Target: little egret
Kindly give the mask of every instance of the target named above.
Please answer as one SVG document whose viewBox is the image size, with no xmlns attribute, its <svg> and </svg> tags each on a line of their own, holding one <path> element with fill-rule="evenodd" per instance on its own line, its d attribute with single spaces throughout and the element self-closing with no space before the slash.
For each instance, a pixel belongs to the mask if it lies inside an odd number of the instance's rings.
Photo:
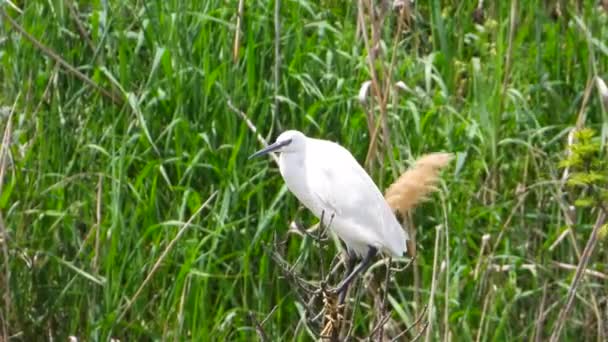
<svg viewBox="0 0 608 342">
<path fill-rule="evenodd" d="M 334 291 L 340 294 L 343 301 L 343 294 L 352 280 L 369 266 L 372 259 L 378 252 L 400 258 L 407 250 L 406 243 L 409 237 L 400 224 L 378 188 L 369 176 L 348 150 L 334 142 L 311 138 L 296 130 L 290 130 L 282 133 L 274 143 L 250 156 L 251 158 L 273 152 L 279 152 L 279 168 L 288 188 L 297 198 L 302 203 L 346 244 L 350 260 L 353 256 L 364 257 L 356 269 L 351 259 L 347 264 L 347 275 Z"/>
</svg>

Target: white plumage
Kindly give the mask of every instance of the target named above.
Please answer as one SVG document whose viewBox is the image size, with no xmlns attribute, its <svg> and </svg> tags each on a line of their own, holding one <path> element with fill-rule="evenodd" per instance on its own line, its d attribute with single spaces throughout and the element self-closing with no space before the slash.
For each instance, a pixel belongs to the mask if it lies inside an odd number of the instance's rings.
<svg viewBox="0 0 608 342">
<path fill-rule="evenodd" d="M 377 187 L 369 176 L 348 150 L 333 142 L 310 138 L 298 131 L 291 130 L 283 133 L 278 137 L 275 143 L 256 153 L 252 157 L 274 151 L 280 153 L 279 160 L 280 171 L 290 191 L 318 218 L 323 217 L 324 221 L 337 236 L 344 241 L 350 252 L 364 257 L 372 247 L 379 251 L 395 256 L 401 256 L 407 251 L 406 242 L 409 237 L 399 224 L 393 212 Z"/>
</svg>

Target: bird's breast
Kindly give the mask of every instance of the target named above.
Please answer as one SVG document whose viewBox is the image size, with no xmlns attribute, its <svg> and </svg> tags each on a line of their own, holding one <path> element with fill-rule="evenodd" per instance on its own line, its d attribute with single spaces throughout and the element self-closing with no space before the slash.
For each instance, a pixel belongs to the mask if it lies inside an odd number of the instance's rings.
<svg viewBox="0 0 608 342">
<path fill-rule="evenodd" d="M 298 155 L 283 153 L 280 158 L 279 166 L 281 174 L 288 188 L 300 202 L 310 210 L 312 211 L 315 216 L 320 217 L 321 213 L 324 209 L 314 193 L 310 185 L 311 181 L 307 163 L 304 158 Z"/>
</svg>

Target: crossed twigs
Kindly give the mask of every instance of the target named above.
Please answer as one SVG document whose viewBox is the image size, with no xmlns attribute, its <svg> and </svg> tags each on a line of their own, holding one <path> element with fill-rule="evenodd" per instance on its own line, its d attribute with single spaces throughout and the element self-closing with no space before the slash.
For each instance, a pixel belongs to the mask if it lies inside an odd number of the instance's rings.
<svg viewBox="0 0 608 342">
<path fill-rule="evenodd" d="M 264 247 L 279 268 L 283 276 L 293 287 L 296 301 L 302 304 L 305 315 L 299 324 L 305 325 L 306 330 L 313 334 L 317 339 L 340 340 L 348 340 L 352 338 L 354 321 L 360 301 L 361 291 L 356 291 L 355 301 L 346 300 L 343 305 L 338 302 L 338 296 L 329 285 L 331 279 L 337 278 L 341 268 L 346 268 L 346 262 L 342 252 L 337 253 L 330 262 L 329 272 L 325 272 L 324 249 L 330 240 L 329 231 L 333 217 L 333 215 L 325 225 L 324 213 L 318 225 L 308 229 L 297 223 L 293 223 L 290 232 L 295 232 L 297 236 L 310 238 L 313 243 L 318 245 L 315 250 L 319 251 L 320 267 L 320 280 L 308 280 L 297 270 L 305 257 L 303 253 L 293 263 L 289 263 L 280 253 L 281 246 L 286 244 L 289 237 L 284 241 L 277 241 L 276 236 L 274 243 Z M 365 340 L 381 340 L 387 323 L 391 320 L 391 311 L 387 305 L 387 296 L 392 272 L 398 272 L 407 269 L 415 259 L 411 259 L 406 265 L 400 268 L 391 267 L 392 258 L 388 258 L 383 260 L 386 265 L 386 274 L 384 280 L 384 289 L 381 301 L 375 315 L 375 323 Z M 418 326 L 422 320 L 426 310 L 426 306 L 412 325 L 397 334 L 392 340 L 397 340 L 410 331 L 413 326 Z M 261 325 L 256 323 L 255 328 L 259 336 L 266 336 Z M 416 339 L 421 336 L 427 325 L 426 321 L 415 338 Z"/>
</svg>

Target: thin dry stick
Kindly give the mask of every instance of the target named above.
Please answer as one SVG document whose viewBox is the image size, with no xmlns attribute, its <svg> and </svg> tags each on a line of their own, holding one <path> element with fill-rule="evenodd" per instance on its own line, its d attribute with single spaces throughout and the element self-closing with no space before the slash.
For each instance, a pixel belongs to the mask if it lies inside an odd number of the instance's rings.
<svg viewBox="0 0 608 342">
<path fill-rule="evenodd" d="M 363 23 L 361 32 L 363 37 L 364 43 L 368 56 L 367 60 L 372 80 L 372 88 L 373 92 L 377 99 L 382 99 L 380 85 L 378 81 L 378 77 L 376 73 L 375 66 L 375 59 L 373 55 L 367 33 L 367 29 L 364 24 L 365 22 L 363 11 L 364 5 L 363 0 L 358 0 L 358 14 L 359 20 Z M 378 131 L 378 124 L 373 132 L 371 132 L 371 136 L 367 154 L 364 164 L 368 168 L 375 155 L 376 151 L 376 142 Z M 373 12 L 373 7 L 369 10 Z"/>
<path fill-rule="evenodd" d="M 429 325 L 429 322 L 427 321 L 424 326 L 423 326 L 421 330 L 412 340 L 412 342 L 418 341 L 422 336 L 423 332 L 424 334 L 426 330 Z"/>
<path fill-rule="evenodd" d="M 389 160 L 394 177 L 397 177 L 399 170 L 393 154 L 393 148 L 390 136 L 391 136 L 388 124 L 388 111 L 387 109 L 389 97 L 395 98 L 391 85 L 392 81 L 393 70 L 395 66 L 400 34 L 403 26 L 403 18 L 405 11 L 401 9 L 393 44 L 393 50 L 384 88 L 379 84 L 377 75 L 375 69 L 375 61 L 376 56 L 370 48 L 369 40 L 367 38 L 367 32 L 363 24 L 363 36 L 368 55 L 368 60 L 370 71 L 372 75 L 372 84 L 379 105 L 380 113 L 379 122 L 374 131 L 370 131 L 371 139 L 366 158 L 365 165 L 369 166 L 369 162 L 374 158 L 377 152 L 376 146 L 378 137 L 378 125 L 381 125 L 384 144 L 388 154 Z M 378 44 L 380 30 L 378 26 L 383 19 L 376 20 L 374 14 L 373 2 L 370 0 L 369 5 L 370 18 L 372 29 L 372 41 L 373 45 L 372 49 Z M 359 6 L 360 22 L 364 22 L 362 16 L 363 6 L 363 2 L 359 2 Z M 370 111 L 373 111 L 373 107 L 371 107 Z"/>
<path fill-rule="evenodd" d="M 401 338 L 404 335 L 412 328 L 418 325 L 425 315 L 426 314 L 427 306 L 425 305 L 422 309 L 420 314 L 418 315 L 416 320 L 408 327 L 397 335 L 391 339 L 391 342 L 395 342 Z M 423 333 L 428 325 L 428 321 L 426 323 L 421 330 L 420 328 L 420 333 L 418 334 L 418 338 L 422 332 Z"/>
<path fill-rule="evenodd" d="M 2 250 L 4 261 L 6 289 L 4 294 L 5 314 L 5 320 L 8 320 L 10 316 L 11 301 L 10 288 L 10 278 L 11 278 L 9 262 L 8 243 L 9 238 L 1 211 L 0 212 L 0 234 L 2 238 L 1 245 L 2 243 Z M 8 152 L 11 141 L 12 129 L 12 118 L 21 95 L 21 93 L 18 93 L 7 120 L 2 140 L 2 145 L 0 148 L 0 194 L 3 194 L 3 184 L 7 166 Z M 3 330 L 8 334 L 8 328 L 3 326 Z"/>
<path fill-rule="evenodd" d="M 238 7 L 237 15 L 235 32 L 233 48 L 233 60 L 235 63 L 238 59 L 240 48 L 241 27 L 242 23 L 242 19 L 244 8 L 244 0 L 239 0 Z"/>
<path fill-rule="evenodd" d="M 8 150 L 11 142 L 12 126 L 12 118 L 14 113 L 16 109 L 17 104 L 21 96 L 21 93 L 18 93 L 7 119 L 7 123 L 4 130 L 2 141 L 2 146 L 0 146 L 0 194 L 2 194 L 4 176 L 6 171 L 6 167 L 8 154 Z"/>
<path fill-rule="evenodd" d="M 503 113 L 505 102 L 507 90 L 510 75 L 512 56 L 514 35 L 516 28 L 517 2 L 516 0 L 511 1 L 510 18 L 510 22 L 508 40 L 508 44 L 506 54 L 505 66 L 504 70 L 502 88 L 501 92 L 499 109 L 499 113 Z"/>
<path fill-rule="evenodd" d="M 510 224 L 514 216 L 519 208 L 524 204 L 527 192 L 525 192 L 521 194 L 520 193 L 517 204 L 513 207 L 509 215 L 506 220 L 502 226 L 498 236 L 495 242 L 489 251 L 487 257 L 483 258 L 483 253 L 487 242 L 489 246 L 490 234 L 485 234 L 482 239 L 482 244 L 477 265 L 476 265 L 474 274 L 474 278 L 477 279 L 483 262 L 486 261 L 488 265 L 492 263 L 495 254 L 497 250 L 507 228 Z M 480 283 L 479 281 L 479 289 L 481 295 L 486 282 L 485 271 L 484 273 L 484 277 Z"/>
<path fill-rule="evenodd" d="M 98 263 L 100 244 L 101 217 L 102 201 L 103 177 L 101 174 L 99 176 L 97 194 L 97 200 L 96 213 L 96 223 L 95 227 L 96 231 L 94 249 L 93 267 L 95 274 L 99 274 L 98 271 L 99 270 Z"/>
<path fill-rule="evenodd" d="M 517 1 L 511 1 L 510 18 L 510 22 L 507 47 L 503 77 L 501 92 L 499 99 L 499 108 L 498 112 L 501 116 L 504 111 L 510 76 L 513 45 L 514 33 L 516 29 Z M 489 189 L 485 189 L 486 194 L 488 194 L 492 203 L 496 202 L 496 195 L 499 186 L 497 158 L 493 153 L 492 158 L 492 162 L 489 170 L 487 180 Z"/>
<path fill-rule="evenodd" d="M 174 238 L 170 242 L 160 256 L 140 286 L 136 291 L 134 295 L 129 299 L 125 307 L 122 312 L 118 317 L 116 321 L 120 321 L 124 316 L 129 309 L 140 294 L 143 289 L 151 279 L 162 263 L 168 254 L 172 249 L 176 243 L 185 232 L 186 230 L 191 224 L 194 219 L 211 201 L 216 195 L 218 191 L 216 191 L 209 196 L 209 197 L 188 220 L 180 229 Z"/>
<path fill-rule="evenodd" d="M 383 65 L 381 65 L 381 75 L 387 74 L 386 85 L 378 84 L 380 91 L 378 100 L 380 112 L 379 124 L 381 124 L 384 147 L 389 157 L 394 177 L 397 177 L 397 166 L 393 154 L 393 148 L 390 137 L 390 130 L 388 124 L 387 108 L 388 100 L 392 93 L 391 88 L 392 81 L 391 78 L 392 74 L 390 68 L 387 73 Z M 369 12 L 372 34 L 372 51 L 368 51 L 368 56 L 375 59 L 376 57 L 375 50 L 377 46 L 380 52 L 381 27 L 386 15 L 386 8 L 384 8 L 384 3 L 379 4 L 381 8 L 378 18 L 375 14 L 374 6 L 372 0 L 369 0 Z M 393 48 L 393 57 L 396 50 L 396 45 L 397 41 L 396 39 Z M 381 164 L 383 163 L 383 154 L 380 154 Z M 399 35 L 400 28 L 394 38 L 397 39 Z M 374 134 L 372 138 L 377 139 L 377 134 Z M 395 67 L 392 60 L 390 67 Z M 402 25 L 400 20 L 398 26 Z M 377 64 L 372 62 L 372 66 Z"/>
<path fill-rule="evenodd" d="M 280 0 L 275 0 L 274 15 L 274 52 L 275 56 L 274 71 L 274 102 L 273 113 L 274 111 L 273 119 L 276 119 L 277 115 L 279 111 L 279 91 L 280 69 L 281 60 L 280 51 Z"/>
<path fill-rule="evenodd" d="M 583 99 L 579 112 L 577 116 L 576 126 L 576 130 L 582 129 L 586 120 L 586 116 L 585 115 L 586 111 L 586 107 L 588 103 L 593 87 L 595 77 L 593 75 L 589 75 L 584 92 Z"/>
<path fill-rule="evenodd" d="M 384 287 L 384 291 L 382 297 L 378 314 L 378 321 L 373 329 L 369 335 L 368 339 L 372 340 L 373 336 L 377 333 L 379 336 L 377 340 L 383 340 L 384 332 L 384 327 L 390 318 L 390 313 L 386 313 L 386 303 L 388 295 L 388 291 L 390 279 L 390 275 L 392 258 L 389 257 L 386 261 L 386 270 Z M 382 289 L 381 284 L 378 288 Z"/>
<path fill-rule="evenodd" d="M 84 74 L 70 64 L 55 52 L 43 44 L 31 35 L 11 17 L 6 13 L 4 9 L 0 7 L 0 16 L 6 19 L 12 27 L 33 44 L 38 49 L 64 67 L 67 71 L 75 76 L 85 83 L 98 91 L 117 105 L 122 105 L 124 102 L 124 97 L 109 91 L 97 84 Z"/>
<path fill-rule="evenodd" d="M 359 91 L 358 97 L 359 101 L 365 112 L 367 121 L 368 131 L 370 137 L 373 133 L 374 122 L 373 115 L 374 101 L 374 97 L 370 93 L 370 89 L 372 82 L 368 80 L 363 83 Z"/>
<path fill-rule="evenodd" d="M 476 281 L 478 279 L 483 261 L 484 253 L 486 248 L 489 244 L 489 239 L 490 241 L 491 235 L 489 234 L 484 234 L 482 237 L 482 242 L 479 253 L 478 258 L 478 260 L 475 267 L 473 275 L 473 279 Z"/>
<path fill-rule="evenodd" d="M 587 269 L 585 271 L 585 275 L 591 276 L 600 279 L 607 281 L 608 279 L 608 275 L 604 273 L 595 270 Z M 574 270 L 578 269 L 576 265 L 567 264 L 555 261 L 551 261 L 556 267 L 568 270 Z"/>
<path fill-rule="evenodd" d="M 566 151 L 567 155 L 571 155 L 571 147 L 575 141 L 574 137 L 575 133 L 583 128 L 586 118 L 585 114 L 587 105 L 592 91 L 593 83 L 594 78 L 593 75 L 589 75 L 583 95 L 583 99 L 578 113 L 575 127 L 570 130 L 567 141 L 568 147 Z M 565 185 L 568 179 L 570 172 L 570 168 L 566 166 L 562 174 L 560 192 L 557 198 L 561 198 L 562 189 Z M 564 211 L 566 220 L 571 222 L 574 220 L 569 220 L 570 216 L 567 211 Z M 578 246 L 574 245 L 577 250 L 577 257 L 580 258 L 580 253 L 578 250 Z M 570 226 L 574 224 L 572 223 Z"/>
<path fill-rule="evenodd" d="M 83 253 L 87 245 L 95 232 L 96 234 L 99 221 L 95 223 L 84 238 L 82 243 L 76 255 L 79 256 Z M 101 193 L 99 189 L 99 185 L 103 176 L 101 173 L 98 174 L 99 178 L 96 199 L 96 216 L 100 217 L 101 213 L 100 211 L 101 209 Z M 96 265 L 97 261 L 96 260 L 96 251 L 91 262 L 91 267 L 94 271 L 94 273 L 98 273 L 98 269 Z M 81 174 L 84 176 L 87 174 Z"/>
<path fill-rule="evenodd" d="M 399 13 L 397 28 L 394 37 L 390 65 L 388 69 L 388 75 L 384 86 L 385 92 L 384 98 L 380 99 L 384 105 L 381 105 L 382 125 L 384 136 L 385 144 L 388 151 L 389 160 L 393 172 L 393 176 L 396 178 L 399 171 L 393 153 L 393 148 L 390 136 L 390 129 L 388 125 L 387 104 L 388 106 L 389 96 L 393 97 L 393 111 L 396 110 L 396 101 L 398 92 L 391 86 L 393 83 L 392 78 L 396 63 L 396 57 L 399 43 L 399 39 L 404 21 L 403 19 L 406 12 L 403 8 Z"/>
<path fill-rule="evenodd" d="M 447 214 L 447 205 L 444 196 L 441 196 L 443 210 L 444 214 L 445 235 L 445 260 L 446 264 L 445 273 L 445 280 L 444 303 L 444 328 L 445 330 L 444 341 L 447 342 L 449 341 L 449 314 L 449 289 L 450 281 L 449 283 L 450 271 L 449 273 L 450 268 L 449 229 L 448 219 Z"/>
<path fill-rule="evenodd" d="M 78 12 L 74 5 L 74 4 L 73 0 L 69 0 L 64 2 L 67 6 L 71 15 L 74 20 L 77 27 L 77 29 L 82 39 L 85 40 L 87 44 L 92 51 L 95 51 L 95 45 L 94 45 L 82 23 L 78 17 Z"/>
<path fill-rule="evenodd" d="M 569 132 L 567 141 L 568 147 L 566 151 L 567 155 L 571 155 L 571 147 L 575 141 L 574 137 L 575 133 L 583 128 L 586 118 L 585 114 L 588 101 L 592 91 L 594 77 L 590 75 L 587 82 L 584 92 L 582 101 L 581 106 L 577 115 L 576 125 Z M 562 174 L 560 188 L 560 193 L 558 194 L 558 198 L 561 198 L 562 189 L 565 185 L 568 179 L 570 172 L 570 168 L 566 166 Z M 566 220 L 572 222 L 570 219 L 570 215 L 568 215 L 568 210 L 564 211 Z M 574 245 L 577 250 L 577 255 L 580 259 L 580 253 L 578 250 L 578 246 Z M 567 205 L 565 208 L 567 209 Z"/>
<path fill-rule="evenodd" d="M 512 209 L 504 224 L 502 226 L 498 236 L 488 256 L 490 261 L 498 248 L 500 243 L 507 228 L 510 224 L 514 216 L 519 208 L 523 205 L 528 193 L 524 192 L 518 196 L 518 201 L 516 205 Z"/>
<path fill-rule="evenodd" d="M 226 103 L 230 109 L 241 117 L 242 118 L 253 133 L 256 134 L 256 137 L 260 143 L 264 146 L 268 146 L 268 142 L 259 134 L 257 128 L 244 112 L 235 107 L 230 100 Z M 270 153 L 271 156 L 277 165 L 279 165 L 279 161 L 278 158 L 275 153 Z"/>
<path fill-rule="evenodd" d="M 2 341 L 8 341 L 9 339 L 8 325 L 6 321 L 8 319 L 5 319 L 3 314 L 1 310 L 0 313 L 0 324 L 2 328 L 2 333 L 1 337 L 3 338 Z"/>
<path fill-rule="evenodd" d="M 365 22 L 363 10 L 364 6 L 363 0 L 359 0 L 358 5 L 358 15 L 360 18 L 362 23 L 364 24 L 362 28 L 362 34 L 364 42 L 368 57 L 367 60 L 372 80 L 372 88 L 374 93 L 378 99 L 382 98 L 382 94 L 375 67 L 375 57 L 372 51 L 373 48 L 370 44 L 369 38 L 367 34 L 367 29 L 365 26 Z M 373 13 L 373 4 L 370 0 L 369 6 L 371 7 L 369 9 L 370 13 Z M 372 20 L 372 26 L 373 24 L 373 18 Z"/>
<path fill-rule="evenodd" d="M 345 341 L 349 341 L 355 327 L 353 323 L 355 320 L 355 315 L 356 317 L 357 310 L 360 306 L 361 299 L 362 297 L 362 293 L 360 283 L 361 285 L 362 281 L 358 281 L 358 283 L 355 287 L 355 300 L 353 304 L 352 311 L 350 321 L 350 325 L 348 331 L 345 338 L 344 339 Z"/>
<path fill-rule="evenodd" d="M 268 341 L 268 337 L 262 326 L 257 320 L 252 312 L 250 312 L 249 315 L 250 320 L 254 323 L 256 332 L 257 333 L 260 340 L 260 341 L 265 342 L 263 341 Z"/>
<path fill-rule="evenodd" d="M 545 309 L 547 292 L 547 282 L 546 280 L 543 286 L 543 292 L 541 302 L 539 309 L 538 317 L 536 321 L 535 328 L 535 342 L 541 342 L 543 338 L 543 336 L 542 331 L 543 333 L 544 318 L 543 313 Z"/>
<path fill-rule="evenodd" d="M 273 308 L 260 323 L 262 326 L 269 320 L 271 316 L 275 313 L 279 306 L 277 305 L 276 304 Z"/>
<path fill-rule="evenodd" d="M 590 257 L 597 242 L 598 238 L 597 236 L 606 219 L 606 212 L 603 207 L 595 223 L 595 225 L 584 249 L 575 274 L 569 289 L 566 304 L 560 312 L 556 325 L 550 339 L 551 342 L 558 341 L 563 327 L 568 315 L 575 297 L 579 282 L 583 275 L 589 261 Z"/>
<path fill-rule="evenodd" d="M 31 116 L 36 117 L 42 106 L 45 101 L 48 100 L 48 97 L 54 82 L 53 82 L 58 73 L 60 69 L 60 67 L 59 63 L 55 63 L 55 66 L 54 66 L 49 78 L 48 79 L 47 84 L 40 99 Z"/>
<path fill-rule="evenodd" d="M 419 262 L 416 257 L 416 253 L 414 253 L 414 260 L 412 261 L 413 271 L 413 280 L 414 290 L 413 297 L 415 306 L 414 311 L 416 316 L 420 315 L 419 310 L 422 306 L 421 295 L 421 288 L 422 288 L 420 272 L 419 267 Z M 402 226 L 405 230 L 409 228 L 412 245 L 412 251 L 416 248 L 417 239 L 416 235 L 417 231 L 411 212 L 408 212 L 403 219 Z"/>
<path fill-rule="evenodd" d="M 386 262 L 386 268 L 387 266 L 386 274 L 384 291 L 381 306 L 381 312 L 383 312 L 387 311 L 387 305 L 386 305 L 388 297 L 389 285 L 390 280 L 391 268 L 392 258 L 389 257 L 387 261 Z M 383 331 L 383 327 L 384 329 L 383 325 L 380 330 L 380 334 L 379 335 L 382 340 L 384 334 Z M 390 317 L 390 312 L 385 313 L 389 319 Z"/>
<path fill-rule="evenodd" d="M 431 290 L 429 302 L 428 317 L 427 323 L 428 323 L 425 340 L 427 342 L 431 340 L 432 326 L 433 316 L 435 311 L 434 306 L 434 299 L 439 273 L 438 261 L 439 257 L 439 243 L 441 235 L 442 227 L 438 226 L 436 229 L 436 234 L 434 254 L 433 268 Z"/>
<path fill-rule="evenodd" d="M 476 339 L 476 342 L 480 342 L 481 338 L 483 332 L 485 320 L 486 315 L 489 302 L 493 294 L 493 289 L 491 286 L 486 296 L 484 302 L 480 321 L 479 326 L 479 328 Z"/>
<path fill-rule="evenodd" d="M 576 240 L 574 233 L 575 217 L 575 213 L 569 210 L 570 206 L 563 198 L 562 195 L 563 192 L 561 188 L 557 187 L 557 194 L 553 197 L 557 199 L 557 201 L 559 206 L 563 213 L 564 218 L 567 228 L 556 240 L 550 247 L 551 252 L 556 246 L 560 244 L 562 240 L 568 237 L 570 240 L 575 253 L 577 259 L 580 259 L 581 255 L 580 249 Z"/>
<path fill-rule="evenodd" d="M 177 327 L 178 331 L 183 331 L 184 315 L 184 310 L 185 298 L 190 288 L 191 280 L 191 273 L 185 277 L 187 278 L 183 286 L 182 291 L 180 298 L 179 306 L 177 314 Z M 183 335 L 175 334 L 175 338 L 174 341 L 179 341 Z"/>
<path fill-rule="evenodd" d="M 571 131 L 568 136 L 568 148 L 567 153 L 571 153 L 570 150 L 575 141 L 574 136 L 575 133 L 583 128 L 586 120 L 586 108 L 592 92 L 595 77 L 594 72 L 594 59 L 592 54 L 589 55 L 591 67 L 589 70 L 587 83 L 584 92 L 583 100 L 577 116 L 576 126 Z M 580 263 L 581 257 L 581 253 L 576 239 L 574 227 L 574 221 L 569 210 L 569 206 L 561 196 L 562 190 L 565 185 L 569 175 L 569 168 L 565 168 L 561 181 L 561 186 L 558 190 L 560 194 L 558 199 L 568 226 L 567 235 L 570 240 L 577 257 Z M 601 323 L 603 320 L 601 316 L 597 299 L 593 291 L 590 291 L 590 294 L 593 310 L 596 316 L 598 324 L 598 336 L 602 337 L 603 333 L 601 327 Z"/>
</svg>

